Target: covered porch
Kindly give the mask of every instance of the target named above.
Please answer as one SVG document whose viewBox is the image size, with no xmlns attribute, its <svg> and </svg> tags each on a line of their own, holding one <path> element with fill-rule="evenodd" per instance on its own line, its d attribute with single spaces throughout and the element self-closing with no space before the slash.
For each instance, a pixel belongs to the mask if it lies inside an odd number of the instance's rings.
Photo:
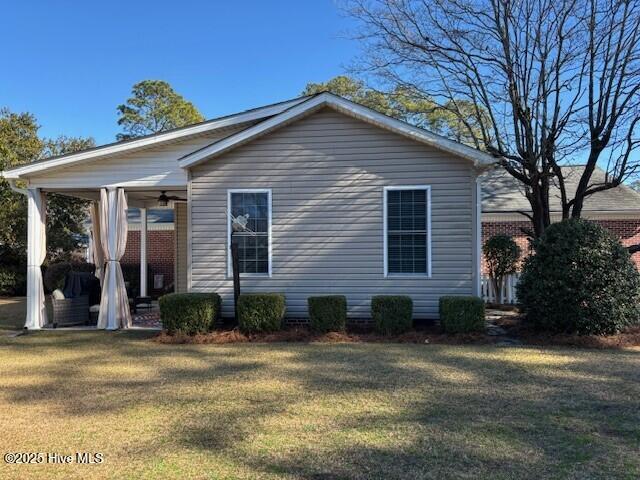
<svg viewBox="0 0 640 480">
<path fill-rule="evenodd" d="M 172 209 L 174 213 L 174 235 L 175 257 L 174 289 L 186 291 L 187 186 L 158 187 L 112 186 L 81 189 L 60 188 L 43 186 L 24 189 L 28 201 L 27 258 L 28 262 L 26 315 L 24 327 L 30 330 L 53 327 L 82 329 L 93 328 L 110 330 L 136 328 L 157 328 L 159 317 L 157 301 L 152 299 L 149 290 L 150 281 L 149 272 L 148 213 L 150 209 Z M 70 306 L 71 302 L 60 301 L 45 298 L 42 269 L 46 253 L 46 214 L 47 196 L 52 193 L 73 197 L 90 202 L 88 212 L 91 219 L 88 230 L 90 241 L 86 260 L 95 265 L 95 276 L 100 284 L 99 304 L 89 305 L 81 302 L 75 307 Z M 129 226 L 127 212 L 133 208 L 138 209 L 140 218 L 139 231 L 139 285 L 133 290 L 125 279 L 120 262 L 127 246 Z M 69 327 L 59 321 L 65 310 L 55 309 L 60 305 L 81 318 L 87 306 L 86 317 L 94 319 L 93 326 L 76 325 Z M 49 302 L 53 307 L 46 308 Z"/>
<path fill-rule="evenodd" d="M 48 324 L 45 303 L 42 269 L 46 254 L 46 210 L 47 194 L 53 193 L 75 197 L 90 201 L 94 217 L 99 218 L 100 233 L 94 233 L 97 254 L 102 256 L 94 260 L 102 286 L 99 313 L 98 328 L 111 329 L 130 328 L 131 319 L 120 261 L 127 242 L 127 229 L 126 212 L 129 207 L 142 209 L 142 238 L 146 238 L 146 214 L 149 208 L 157 208 L 163 193 L 168 197 L 167 207 L 175 209 L 176 255 L 175 285 L 177 291 L 188 291 L 191 287 L 190 262 L 190 210 L 189 167 L 183 161 L 187 156 L 223 142 L 229 137 L 306 101 L 308 96 L 241 112 L 192 125 L 63 155 L 13 167 L 0 173 L 11 185 L 13 189 L 28 197 L 27 308 L 25 328 L 39 329 Z M 147 243 L 144 239 L 140 244 L 140 259 L 141 295 L 145 293 L 148 277 L 147 264 L 148 252 Z"/>
</svg>

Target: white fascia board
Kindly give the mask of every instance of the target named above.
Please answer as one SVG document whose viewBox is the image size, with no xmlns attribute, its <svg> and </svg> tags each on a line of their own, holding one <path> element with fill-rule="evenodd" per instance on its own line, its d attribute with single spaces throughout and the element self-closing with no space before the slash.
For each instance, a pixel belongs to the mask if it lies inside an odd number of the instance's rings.
<svg viewBox="0 0 640 480">
<path fill-rule="evenodd" d="M 471 161 L 479 168 L 487 167 L 494 164 L 497 160 L 489 154 L 445 138 L 404 122 L 387 116 L 365 107 L 329 93 L 323 93 L 291 107 L 279 114 L 260 123 L 212 144 L 182 158 L 178 164 L 183 168 L 187 168 L 219 155 L 235 147 L 243 144 L 280 126 L 312 111 L 323 107 L 328 106 L 351 116 L 429 145 L 457 156 Z"/>
<path fill-rule="evenodd" d="M 640 220 L 640 210 L 584 210 L 582 214 L 582 218 L 590 220 L 607 220 L 611 221 L 626 220 Z M 506 211 L 502 212 L 491 211 L 482 213 L 482 222 L 494 222 L 498 223 L 505 222 L 528 222 L 531 220 L 523 214 L 516 211 Z M 551 222 L 558 222 L 562 220 L 562 216 L 561 212 L 551 212 Z M 526 211 L 524 212 L 530 214 L 530 212 Z"/>
<path fill-rule="evenodd" d="M 303 102 L 306 98 L 299 98 L 293 100 L 226 117 L 219 120 L 214 120 L 190 127 L 155 135 L 137 140 L 100 147 L 88 151 L 71 154 L 49 160 L 21 166 L 0 173 L 0 176 L 6 179 L 17 179 L 23 176 L 51 169 L 91 160 L 110 155 L 117 154 L 174 140 L 184 137 L 195 135 L 252 121 L 276 115 L 296 104 Z"/>
</svg>

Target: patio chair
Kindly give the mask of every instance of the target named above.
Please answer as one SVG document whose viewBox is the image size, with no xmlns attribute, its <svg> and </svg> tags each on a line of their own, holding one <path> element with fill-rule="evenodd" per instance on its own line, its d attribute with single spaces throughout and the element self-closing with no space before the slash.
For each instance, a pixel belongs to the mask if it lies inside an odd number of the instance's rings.
<svg viewBox="0 0 640 480">
<path fill-rule="evenodd" d="M 53 315 L 53 327 L 79 325 L 95 325 L 97 322 L 97 312 L 99 311 L 100 295 L 100 282 L 91 272 L 79 272 L 71 271 L 66 275 L 63 290 L 55 290 L 52 295 Z"/>
<path fill-rule="evenodd" d="M 53 309 L 53 320 L 52 324 L 54 328 L 67 326 L 82 325 L 86 325 L 89 321 L 89 295 L 83 295 L 72 298 L 65 298 L 64 293 L 58 289 L 52 293 L 51 298 Z"/>
</svg>

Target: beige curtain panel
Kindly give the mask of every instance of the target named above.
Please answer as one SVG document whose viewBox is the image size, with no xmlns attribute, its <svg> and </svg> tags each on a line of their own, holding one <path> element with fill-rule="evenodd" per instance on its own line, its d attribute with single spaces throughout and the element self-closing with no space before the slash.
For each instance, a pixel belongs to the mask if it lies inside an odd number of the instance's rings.
<svg viewBox="0 0 640 480">
<path fill-rule="evenodd" d="M 100 209 L 99 202 L 92 202 L 90 212 L 91 222 L 92 252 L 93 262 L 96 268 L 95 272 L 95 276 L 100 280 L 101 286 L 103 285 L 105 256 L 101 240 Z"/>
<path fill-rule="evenodd" d="M 99 208 L 100 226 L 100 243 L 106 263 L 104 275 L 101 302 L 97 328 L 108 329 L 129 328 L 131 324 L 131 317 L 128 298 L 121 266 L 120 260 L 124 254 L 126 246 L 128 229 L 127 210 L 127 202 L 124 188 L 116 189 L 102 189 Z"/>
</svg>

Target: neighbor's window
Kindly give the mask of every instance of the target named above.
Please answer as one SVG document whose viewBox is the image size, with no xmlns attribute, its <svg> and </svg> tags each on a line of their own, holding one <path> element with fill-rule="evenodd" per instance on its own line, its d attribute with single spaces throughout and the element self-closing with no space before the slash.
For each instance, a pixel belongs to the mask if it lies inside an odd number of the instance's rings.
<svg viewBox="0 0 640 480">
<path fill-rule="evenodd" d="M 260 191 L 231 191 L 229 197 L 231 214 L 235 217 L 243 215 L 249 215 L 245 231 L 237 231 L 232 234 L 233 242 L 238 244 L 239 269 L 241 274 L 270 274 L 269 246 L 270 200 L 270 191 Z M 231 222 L 229 222 L 229 228 L 231 233 Z"/>
<path fill-rule="evenodd" d="M 386 253 L 385 274 L 413 274 L 430 275 L 430 240 L 429 230 L 430 190 L 428 186 L 418 187 L 389 187 L 385 189 L 386 213 L 385 225 L 386 247 Z"/>
</svg>

